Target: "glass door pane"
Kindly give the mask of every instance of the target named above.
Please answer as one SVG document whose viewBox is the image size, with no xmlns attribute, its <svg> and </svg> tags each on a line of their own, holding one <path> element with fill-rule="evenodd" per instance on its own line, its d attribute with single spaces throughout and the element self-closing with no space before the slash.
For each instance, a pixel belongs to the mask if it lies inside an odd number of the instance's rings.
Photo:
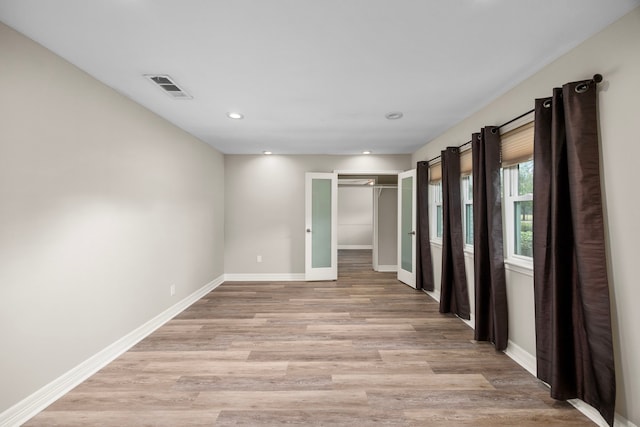
<svg viewBox="0 0 640 427">
<path fill-rule="evenodd" d="M 320 280 L 337 280 L 337 175 L 333 173 L 315 173 L 307 172 L 305 176 L 305 280 L 309 281 Z"/>
<path fill-rule="evenodd" d="M 413 177 L 410 176 L 402 179 L 402 186 L 401 201 L 402 205 L 401 214 L 401 268 L 406 271 L 413 272 L 413 223 L 412 219 L 413 207 Z"/>
<path fill-rule="evenodd" d="M 326 268 L 331 267 L 331 238 L 332 234 L 331 221 L 332 206 L 331 187 L 332 183 L 330 179 L 312 179 L 312 246 L 311 250 L 312 254 L 312 268 Z"/>
</svg>

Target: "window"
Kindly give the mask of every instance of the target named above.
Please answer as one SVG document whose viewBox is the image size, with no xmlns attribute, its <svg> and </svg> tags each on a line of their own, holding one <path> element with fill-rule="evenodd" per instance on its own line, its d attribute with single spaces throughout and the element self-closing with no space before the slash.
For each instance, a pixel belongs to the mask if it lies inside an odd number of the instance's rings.
<svg viewBox="0 0 640 427">
<path fill-rule="evenodd" d="M 442 190 L 442 182 L 441 180 L 430 184 L 431 188 L 430 190 L 432 211 L 431 220 L 432 225 L 431 230 L 431 237 L 441 241 L 443 234 L 443 223 Z"/>
<path fill-rule="evenodd" d="M 472 176 L 468 175 L 463 177 L 461 181 L 462 187 L 461 191 L 462 193 L 462 214 L 463 218 L 462 222 L 463 226 L 464 243 L 468 250 L 473 248 L 473 181 Z"/>
<path fill-rule="evenodd" d="M 503 174 L 505 207 L 505 224 L 507 232 L 507 239 L 508 257 L 513 260 L 520 260 L 532 263 L 533 249 L 533 194 L 533 161 L 530 160 L 505 169 Z"/>
</svg>

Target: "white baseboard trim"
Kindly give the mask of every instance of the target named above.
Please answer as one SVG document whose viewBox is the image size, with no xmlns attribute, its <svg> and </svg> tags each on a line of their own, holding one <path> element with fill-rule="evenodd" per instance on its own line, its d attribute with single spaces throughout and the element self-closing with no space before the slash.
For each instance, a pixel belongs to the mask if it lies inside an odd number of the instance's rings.
<svg viewBox="0 0 640 427">
<path fill-rule="evenodd" d="M 596 424 L 601 427 L 608 427 L 609 425 L 595 408 L 583 401 L 579 399 L 571 399 L 567 401 L 584 415 Z M 613 427 L 638 427 L 637 425 L 616 413 L 614 419 Z"/>
<path fill-rule="evenodd" d="M 608 422 L 607 424 L 597 410 L 588 404 L 579 399 L 571 399 L 566 401 L 573 406 L 584 415 L 595 423 L 601 427 L 608 427 Z M 614 426 L 618 426 L 617 420 L 614 420 Z"/>
<path fill-rule="evenodd" d="M 595 408 L 583 401 L 579 399 L 571 399 L 567 401 L 584 415 L 596 424 L 601 427 L 609 427 L 609 425 Z M 637 425 L 616 413 L 614 419 L 613 427 L 638 427 Z"/>
<path fill-rule="evenodd" d="M 381 272 L 397 272 L 397 265 L 379 265 L 378 264 L 377 269 L 373 269 L 376 271 Z"/>
<path fill-rule="evenodd" d="M 472 329 L 475 329 L 475 315 L 472 313 L 470 313 L 470 319 L 468 320 L 458 317 L 461 320 L 468 326 Z"/>
<path fill-rule="evenodd" d="M 535 377 L 537 376 L 537 368 L 536 357 L 509 339 L 507 348 L 504 353 L 522 367 Z M 567 401 L 589 419 L 601 427 L 609 427 L 606 422 L 595 408 L 579 399 L 572 399 Z M 614 427 L 638 427 L 638 426 L 620 415 L 615 413 Z M 436 301 L 440 302 L 440 292 L 434 291 L 423 291 Z M 475 325 L 473 315 L 470 321 L 460 319 L 473 329 Z"/>
<path fill-rule="evenodd" d="M 0 427 L 8 427 L 21 425 L 36 415 L 44 409 L 95 373 L 110 363 L 125 352 L 208 293 L 224 282 L 222 275 L 212 281 L 150 320 L 70 370 L 64 374 L 6 410 L 0 414 Z"/>
<path fill-rule="evenodd" d="M 509 339 L 507 347 L 504 353 L 509 357 L 534 376 L 537 374 L 537 369 L 536 358 L 521 347 Z"/>
<path fill-rule="evenodd" d="M 337 248 L 339 250 L 369 250 L 373 249 L 373 245 L 338 245 Z"/>
<path fill-rule="evenodd" d="M 435 290 L 433 291 L 427 291 L 425 290 L 423 291 L 437 302 L 440 302 L 440 292 Z"/>
<path fill-rule="evenodd" d="M 534 376 L 537 376 L 536 358 L 521 347 L 510 340 L 504 353 Z M 589 419 L 601 427 L 608 427 L 608 425 L 597 410 L 585 402 L 579 399 L 571 399 L 567 401 Z M 639 427 L 618 414 L 615 414 L 614 427 Z"/>
<path fill-rule="evenodd" d="M 472 329 L 475 329 L 475 315 L 472 313 L 470 313 L 470 319 L 468 320 L 461 318 L 457 316 L 459 319 Z M 423 290 L 424 294 L 425 293 L 432 298 L 437 302 L 440 302 L 440 295 L 441 295 L 439 291 L 429 291 Z"/>
<path fill-rule="evenodd" d="M 224 280 L 232 282 L 239 281 L 255 282 L 268 281 L 305 281 L 305 273 L 281 273 L 271 274 L 259 273 L 257 274 L 224 274 Z"/>
<path fill-rule="evenodd" d="M 23 424 L 98 371 L 107 365 L 170 320 L 217 287 L 225 281 L 304 281 L 304 274 L 226 274 L 220 276 L 115 342 L 32 394 L 0 414 L 0 427 L 10 427 Z M 513 342 L 509 340 L 505 354 L 536 377 L 536 361 L 535 357 Z M 569 403 L 599 426 L 607 427 L 607 424 L 596 409 L 579 399 L 571 399 Z M 639 427 L 616 413 L 613 427 Z M 435 300 L 439 302 L 441 293 L 424 291 Z M 473 328 L 473 318 L 469 321 L 462 319 L 465 323 Z"/>
<path fill-rule="evenodd" d="M 525 350 L 509 339 L 507 349 L 503 352 L 519 365 L 525 369 L 535 377 L 537 376 L 537 368 L 536 357 Z M 590 405 L 579 399 L 570 399 L 568 402 L 597 425 L 603 427 L 608 427 L 608 425 L 596 409 Z M 616 413 L 614 423 L 614 427 L 638 427 L 637 425 Z M 436 301 L 440 302 L 440 293 L 436 291 L 423 291 Z M 461 320 L 474 329 L 475 323 L 473 317 L 470 321 Z"/>
</svg>

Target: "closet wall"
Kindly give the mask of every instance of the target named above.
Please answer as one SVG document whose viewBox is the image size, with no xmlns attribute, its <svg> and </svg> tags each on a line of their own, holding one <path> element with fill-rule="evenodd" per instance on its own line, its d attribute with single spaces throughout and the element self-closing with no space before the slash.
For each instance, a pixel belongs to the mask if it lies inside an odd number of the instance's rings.
<svg viewBox="0 0 640 427">
<path fill-rule="evenodd" d="M 378 243 L 377 257 L 374 263 L 374 267 L 377 263 L 377 270 L 382 271 L 396 271 L 397 267 L 397 241 L 398 237 L 397 230 L 398 225 L 397 188 L 384 187 L 374 189 L 374 196 L 376 199 L 377 211 L 377 219 L 376 224 Z"/>
<path fill-rule="evenodd" d="M 373 188 L 370 186 L 339 186 L 338 191 L 338 249 L 372 249 L 373 239 Z"/>
</svg>

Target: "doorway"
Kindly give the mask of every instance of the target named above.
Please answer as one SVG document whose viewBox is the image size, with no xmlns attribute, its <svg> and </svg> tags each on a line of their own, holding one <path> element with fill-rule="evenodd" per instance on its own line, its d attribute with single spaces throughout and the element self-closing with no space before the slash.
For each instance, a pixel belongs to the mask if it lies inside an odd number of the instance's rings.
<svg viewBox="0 0 640 427">
<path fill-rule="evenodd" d="M 396 271 L 397 227 L 398 215 L 396 210 L 398 197 L 397 183 L 399 171 L 335 171 L 331 173 L 309 172 L 305 174 L 305 215 L 306 219 L 305 258 L 305 280 L 336 280 L 338 275 L 338 181 L 341 180 L 342 187 L 349 187 L 366 189 L 369 211 L 365 215 L 368 219 L 345 225 L 367 226 L 370 232 L 364 241 L 359 240 L 352 244 L 343 240 L 342 244 L 350 250 L 370 250 L 369 264 L 371 271 Z M 361 239 L 363 227 L 350 227 L 351 233 Z M 362 217 L 361 213 L 356 213 L 355 217 Z"/>
<path fill-rule="evenodd" d="M 380 272 L 397 272 L 397 187 L 398 177 L 395 171 L 390 173 L 380 174 L 374 174 L 342 173 L 338 174 L 338 263 L 339 275 L 342 268 L 348 271 L 353 267 L 364 268 Z"/>
</svg>

